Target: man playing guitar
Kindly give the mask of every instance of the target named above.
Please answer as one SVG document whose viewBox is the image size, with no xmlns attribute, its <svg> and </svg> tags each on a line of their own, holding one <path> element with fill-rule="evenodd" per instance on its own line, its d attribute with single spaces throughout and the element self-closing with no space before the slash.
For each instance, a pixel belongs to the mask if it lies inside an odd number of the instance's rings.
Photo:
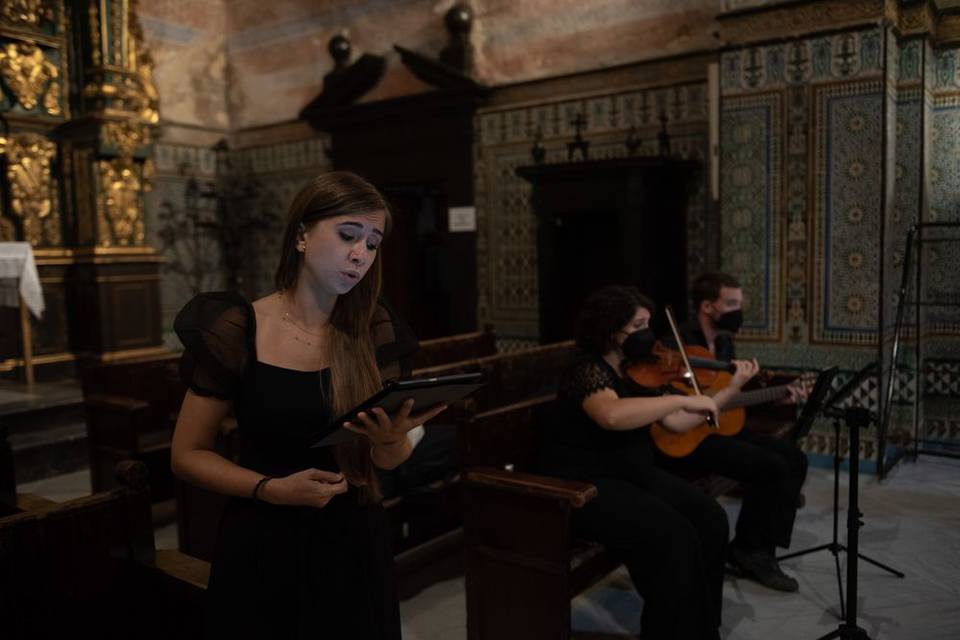
<svg viewBox="0 0 960 640">
<path fill-rule="evenodd" d="M 668 470 L 684 474 L 716 473 L 739 481 L 743 489 L 742 505 L 729 551 L 729 562 L 743 575 L 771 589 L 792 592 L 798 589 L 797 581 L 783 572 L 776 561 L 775 547 L 789 547 L 801 489 L 807 473 L 807 457 L 794 443 L 742 428 L 737 434 L 729 436 L 716 435 L 704 438 L 692 452 L 680 458 L 658 453 L 656 464 Z M 696 316 L 679 328 L 684 345 L 705 347 L 719 360 L 732 362 L 736 369 L 728 386 L 713 397 L 720 409 L 734 403 L 743 385 L 758 373 L 759 367 L 756 361 L 735 360 L 734 336 L 742 323 L 742 288 L 734 278 L 722 273 L 707 273 L 698 277 L 693 284 L 692 299 Z M 804 394 L 799 388 L 791 388 L 784 393 L 794 402 Z M 676 344 L 671 335 L 663 339 L 666 344 Z"/>
</svg>

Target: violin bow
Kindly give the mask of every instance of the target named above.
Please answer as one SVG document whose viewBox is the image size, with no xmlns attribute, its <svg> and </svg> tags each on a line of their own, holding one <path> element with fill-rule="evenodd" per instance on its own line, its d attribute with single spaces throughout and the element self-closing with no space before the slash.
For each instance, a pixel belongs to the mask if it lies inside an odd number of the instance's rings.
<svg viewBox="0 0 960 640">
<path fill-rule="evenodd" d="M 665 313 L 680 354 L 687 372 L 691 384 L 697 396 L 703 395 L 696 377 L 687 355 L 676 324 L 671 305 L 665 305 Z M 706 421 L 709 426 L 715 429 L 720 427 L 719 426 L 711 413 L 706 416 Z"/>
</svg>

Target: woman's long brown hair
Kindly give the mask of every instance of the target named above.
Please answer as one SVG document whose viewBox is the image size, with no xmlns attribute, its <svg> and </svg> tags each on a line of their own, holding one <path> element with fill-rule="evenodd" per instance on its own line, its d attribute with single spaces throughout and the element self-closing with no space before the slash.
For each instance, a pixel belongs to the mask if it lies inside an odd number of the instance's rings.
<svg viewBox="0 0 960 640">
<path fill-rule="evenodd" d="M 382 385 L 376 362 L 370 327 L 381 288 L 381 247 L 364 278 L 347 293 L 338 297 L 331 315 L 327 357 L 331 371 L 331 408 L 334 415 L 342 415 L 379 390 Z M 390 233 L 391 214 L 385 199 L 374 186 L 358 176 L 348 172 L 332 172 L 316 176 L 300 191 L 291 204 L 282 243 L 280 260 L 275 276 L 275 285 L 280 292 L 292 291 L 296 285 L 304 255 L 296 249 L 301 225 L 308 230 L 321 219 L 343 215 L 362 215 L 382 212 L 386 215 L 384 233 Z M 362 499 L 375 502 L 381 497 L 370 454 L 370 443 L 363 437 L 335 446 L 335 456 L 342 471 L 355 484 L 360 485 Z"/>
</svg>

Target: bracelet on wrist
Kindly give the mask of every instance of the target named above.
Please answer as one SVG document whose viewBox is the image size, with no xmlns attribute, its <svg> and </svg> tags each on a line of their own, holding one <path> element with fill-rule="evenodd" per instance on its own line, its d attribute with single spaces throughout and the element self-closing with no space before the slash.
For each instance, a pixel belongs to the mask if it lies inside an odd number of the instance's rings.
<svg viewBox="0 0 960 640">
<path fill-rule="evenodd" d="M 266 502 L 259 497 L 259 493 L 265 484 L 273 478 L 272 476 L 264 476 L 257 482 L 253 490 L 251 495 L 252 499 L 256 502 Z"/>
</svg>

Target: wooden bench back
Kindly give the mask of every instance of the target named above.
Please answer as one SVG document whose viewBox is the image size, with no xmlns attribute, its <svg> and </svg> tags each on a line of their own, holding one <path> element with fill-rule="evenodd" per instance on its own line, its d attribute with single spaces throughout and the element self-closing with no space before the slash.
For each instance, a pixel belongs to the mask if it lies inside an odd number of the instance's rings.
<svg viewBox="0 0 960 640">
<path fill-rule="evenodd" d="M 153 534 L 145 466 L 139 463 L 124 463 L 117 468 L 122 487 L 61 503 L 51 503 L 0 520 L 0 620 L 13 621 L 12 638 L 45 638 L 93 635 L 104 638 L 128 637 L 132 629 L 145 623 L 141 616 L 145 607 L 154 606 L 138 587 L 142 578 L 139 567 L 152 564 L 154 552 Z"/>
<path fill-rule="evenodd" d="M 460 361 L 432 367 L 413 370 L 413 377 L 433 377 L 479 371 L 484 373 L 485 384 L 471 399 L 476 413 L 498 407 L 513 404 L 527 399 L 554 393 L 562 373 L 575 355 L 575 345 L 571 340 L 491 356 Z"/>
<path fill-rule="evenodd" d="M 116 486 L 112 470 L 121 459 L 134 459 L 146 462 L 150 470 L 152 496 L 154 500 L 169 499 L 173 494 L 172 476 L 169 470 L 169 445 L 175 418 L 184 397 L 185 389 L 178 376 L 179 353 L 167 352 L 147 357 L 104 363 L 86 364 L 79 369 L 85 404 L 92 484 L 95 491 L 103 491 Z"/>
<path fill-rule="evenodd" d="M 491 324 L 487 324 L 482 331 L 460 334 L 421 341 L 419 345 L 419 350 L 410 358 L 410 366 L 415 369 L 431 367 L 453 362 L 479 358 L 496 354 L 496 335 Z"/>
<path fill-rule="evenodd" d="M 81 386 L 85 397 L 96 394 L 129 398 L 143 401 L 162 410 L 175 411 L 182 400 L 185 388 L 179 380 L 178 369 L 180 353 L 169 352 L 149 357 L 113 362 L 86 364 L 80 367 Z"/>
<path fill-rule="evenodd" d="M 489 467 L 520 471 L 530 468 L 539 445 L 540 431 L 554 406 L 555 395 L 549 394 L 476 414 L 460 426 L 459 443 L 461 461 L 464 468 Z"/>
</svg>

